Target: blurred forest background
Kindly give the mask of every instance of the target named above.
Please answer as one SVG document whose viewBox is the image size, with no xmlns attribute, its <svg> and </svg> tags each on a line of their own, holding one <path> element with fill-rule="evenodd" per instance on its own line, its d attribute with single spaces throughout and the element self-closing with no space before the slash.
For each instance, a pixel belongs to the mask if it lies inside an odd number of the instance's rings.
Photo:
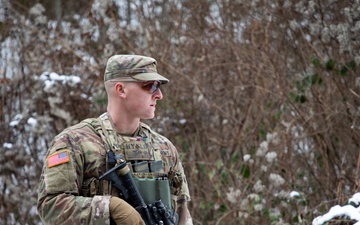
<svg viewBox="0 0 360 225">
<path fill-rule="evenodd" d="M 41 224 L 36 211 L 37 185 L 45 153 L 52 138 L 63 129 L 88 117 L 96 117 L 106 110 L 106 99 L 103 83 L 103 73 L 107 59 L 114 54 L 140 54 L 154 57 L 158 62 L 158 71 L 170 79 L 170 84 L 162 87 L 165 98 L 159 104 L 156 118 L 146 122 L 173 141 L 179 151 L 186 169 L 192 197 L 190 208 L 195 224 L 208 225 L 235 224 L 310 224 L 314 217 L 326 213 L 334 204 L 345 204 L 347 199 L 359 190 L 360 146 L 360 0 L 354 0 L 195 0 L 0 0 L 0 224 Z M 73 77 L 78 77 L 80 82 L 73 82 Z"/>
</svg>

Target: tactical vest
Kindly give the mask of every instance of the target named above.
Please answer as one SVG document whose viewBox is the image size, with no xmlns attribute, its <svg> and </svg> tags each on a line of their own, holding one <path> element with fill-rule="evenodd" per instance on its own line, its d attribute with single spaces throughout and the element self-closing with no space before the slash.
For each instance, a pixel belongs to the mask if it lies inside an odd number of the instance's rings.
<svg viewBox="0 0 360 225">
<path fill-rule="evenodd" d="M 171 170 L 171 162 L 166 161 L 161 154 L 170 154 L 170 152 L 155 150 L 153 144 L 161 145 L 167 142 L 161 143 L 161 140 L 155 140 L 149 127 L 145 123 L 140 123 L 140 128 L 136 131 L 137 137 L 131 137 L 121 136 L 116 133 L 112 120 L 108 113 L 104 113 L 99 118 L 93 119 L 88 119 L 84 121 L 92 126 L 101 137 L 104 143 L 107 152 L 106 163 L 106 170 L 108 170 L 122 159 L 126 160 L 131 171 L 136 184 L 146 204 L 150 204 L 157 200 L 161 199 L 165 205 L 170 208 L 176 209 L 176 197 L 179 193 L 182 185 L 182 180 L 180 175 Z M 119 195 L 106 180 L 100 181 L 91 179 L 91 181 L 85 180 L 83 187 L 83 191 L 91 190 L 104 195 Z M 93 184 L 97 184 L 95 188 Z"/>
</svg>

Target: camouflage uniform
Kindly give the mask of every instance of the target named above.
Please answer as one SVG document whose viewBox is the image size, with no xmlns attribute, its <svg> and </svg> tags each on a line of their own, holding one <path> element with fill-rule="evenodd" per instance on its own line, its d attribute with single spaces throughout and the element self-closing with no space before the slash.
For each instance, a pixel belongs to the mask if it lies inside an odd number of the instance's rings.
<svg viewBox="0 0 360 225">
<path fill-rule="evenodd" d="M 40 183 L 38 191 L 38 202 L 37 206 L 39 214 L 44 224 L 64 225 L 69 224 L 110 224 L 109 203 L 112 192 L 107 182 L 99 181 L 97 178 L 106 172 L 107 167 L 106 158 L 106 145 L 101 137 L 101 121 L 99 119 L 88 119 L 68 128 L 55 137 L 47 153 L 47 156 L 40 179 Z M 153 131 L 146 125 L 141 123 L 139 129 L 135 132 L 135 136 L 140 137 L 144 134 L 150 135 L 149 139 L 152 153 L 156 157 L 160 157 L 164 165 L 165 173 L 168 173 L 170 168 L 180 174 L 183 180 L 181 187 L 177 190 L 172 189 L 173 198 L 179 205 L 190 200 L 190 196 L 182 164 L 181 164 L 177 150 L 174 146 L 168 139 Z M 131 137 L 123 137 L 119 135 L 116 137 L 120 144 Z"/>
</svg>

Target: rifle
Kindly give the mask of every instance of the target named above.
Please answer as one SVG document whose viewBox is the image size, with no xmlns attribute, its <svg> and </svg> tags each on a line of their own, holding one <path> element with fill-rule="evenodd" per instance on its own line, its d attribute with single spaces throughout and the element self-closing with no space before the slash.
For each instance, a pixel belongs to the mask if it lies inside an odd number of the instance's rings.
<svg viewBox="0 0 360 225">
<path fill-rule="evenodd" d="M 123 199 L 137 210 L 145 222 L 146 225 L 175 225 L 178 223 L 177 218 L 175 212 L 171 212 L 163 203 L 161 199 L 156 201 L 153 203 L 146 205 L 134 181 L 129 168 L 126 161 L 123 161 L 119 164 L 118 164 L 98 178 L 101 180 L 103 179 L 111 182 L 114 187 L 117 188 L 121 198 Z"/>
</svg>

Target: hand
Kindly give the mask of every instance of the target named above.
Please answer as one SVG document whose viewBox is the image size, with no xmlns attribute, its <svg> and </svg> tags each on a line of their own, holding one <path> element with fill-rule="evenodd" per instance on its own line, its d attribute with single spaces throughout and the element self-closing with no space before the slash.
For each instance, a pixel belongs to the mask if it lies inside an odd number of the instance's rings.
<svg viewBox="0 0 360 225">
<path fill-rule="evenodd" d="M 117 225 L 145 225 L 145 223 L 142 219 L 140 215 L 133 207 L 123 200 L 117 197 L 111 197 L 109 206 L 110 214 L 111 218 L 115 221 Z"/>
<path fill-rule="evenodd" d="M 177 211 L 179 215 L 179 220 L 178 225 L 193 225 L 192 217 L 191 216 L 187 206 L 187 204 L 186 202 L 180 205 L 179 204 Z"/>
</svg>

